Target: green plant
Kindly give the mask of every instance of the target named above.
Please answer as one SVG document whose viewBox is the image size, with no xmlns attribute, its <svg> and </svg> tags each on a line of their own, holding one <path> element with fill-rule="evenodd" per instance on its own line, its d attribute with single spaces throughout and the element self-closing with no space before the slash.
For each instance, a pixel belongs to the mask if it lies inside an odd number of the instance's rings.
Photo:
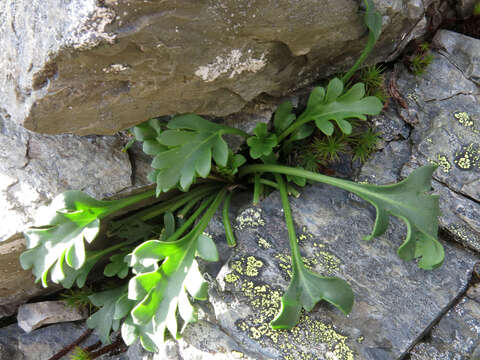
<svg viewBox="0 0 480 360">
<path fill-rule="evenodd" d="M 354 160 L 357 159 L 363 163 L 367 160 L 368 156 L 375 151 L 378 143 L 380 139 L 379 133 L 374 130 L 370 128 L 365 132 L 359 133 L 353 140 L 353 145 L 354 143 L 353 152 L 354 156 L 353 157 Z"/>
<path fill-rule="evenodd" d="M 88 286 L 78 289 L 70 289 L 61 294 L 60 296 L 67 305 L 68 306 L 74 308 L 87 308 L 91 314 L 95 308 L 91 301 L 89 297 L 94 294 L 94 290 Z"/>
<path fill-rule="evenodd" d="M 338 278 L 320 276 L 306 269 L 302 261 L 287 194 L 297 194 L 296 186 L 304 186 L 308 180 L 336 186 L 354 193 L 376 207 L 377 215 L 372 233 L 364 239 L 369 240 L 386 232 L 390 216 L 398 217 L 407 224 L 408 233 L 397 254 L 404 260 L 418 259 L 418 266 L 430 270 L 441 265 L 444 255 L 443 249 L 437 238 L 438 197 L 428 194 L 434 166 L 421 167 L 399 184 L 379 186 L 334 178 L 303 169 L 282 165 L 294 143 L 311 136 L 315 127 L 326 136 L 331 136 L 337 128 L 343 137 L 352 134 L 352 119 L 365 120 L 367 115 L 377 115 L 383 108 L 381 101 L 373 96 L 365 96 L 365 84 L 358 83 L 345 90 L 351 71 L 342 79 L 333 78 L 325 88 L 316 86 L 311 93 L 306 108 L 297 118 L 290 103 L 283 103 L 275 114 L 272 131 L 264 124 L 258 124 L 252 136 L 240 130 L 210 122 L 197 115 L 189 114 L 176 116 L 167 122 L 153 119 L 132 129 L 135 139 L 141 142 L 145 153 L 153 156 L 151 178 L 157 189 L 116 201 L 98 201 L 78 191 L 66 192 L 54 200 L 41 226 L 30 228 L 25 233 L 28 249 L 20 257 L 22 267 L 32 270 L 37 279 L 47 286 L 48 278 L 69 288 L 75 283 L 81 288 L 93 266 L 103 260 L 110 259 L 104 270 L 105 276 L 118 276 L 119 286 L 90 295 L 89 300 L 100 309 L 87 320 L 88 326 L 97 330 L 103 342 L 109 342 L 110 331 L 120 329 L 127 346 L 139 338 L 144 348 L 153 352 L 162 344 L 167 332 L 177 339 L 188 324 L 196 320 L 196 310 L 191 301 L 207 299 L 207 284 L 199 270 L 197 257 L 207 261 L 218 261 L 217 245 L 204 231 L 223 202 L 222 216 L 228 244 L 234 247 L 236 242 L 230 223 L 228 211 L 231 197 L 238 188 L 253 187 L 253 202 L 257 203 L 263 194 L 270 189 L 279 189 L 287 226 L 292 254 L 292 280 L 282 299 L 281 311 L 271 324 L 274 329 L 291 328 L 297 324 L 302 307 L 309 312 L 321 299 L 329 302 L 347 314 L 352 310 L 353 292 L 346 281 Z M 365 20 L 370 32 L 368 44 L 360 59 L 365 59 L 379 35 L 381 19 L 370 0 L 366 0 L 367 8 Z M 226 134 L 239 135 L 247 141 L 245 147 L 237 154 L 230 150 L 222 137 Z M 126 208 L 148 198 L 154 200 L 158 202 L 124 216 Z M 90 250 L 85 247 L 95 241 L 108 245 L 100 250 Z M 361 66 L 358 60 L 354 67 Z"/>
<path fill-rule="evenodd" d="M 378 98 L 383 102 L 387 101 L 389 97 L 385 88 L 385 79 L 384 75 L 385 67 L 381 65 L 371 65 L 373 66 L 368 66 L 360 70 L 359 81 L 364 83 L 366 90 L 366 94 L 370 96 L 374 96 Z"/>
<path fill-rule="evenodd" d="M 348 138 L 344 135 L 334 135 L 326 137 L 314 139 L 309 148 L 309 151 L 311 151 L 315 154 L 318 161 L 335 162 L 339 160 L 339 154 L 348 152 Z"/>
<path fill-rule="evenodd" d="M 422 43 L 416 50 L 414 54 L 410 56 L 408 61 L 410 69 L 414 75 L 419 76 L 423 74 L 428 66 L 433 62 L 433 56 L 430 52 L 430 45 L 427 43 Z"/>
<path fill-rule="evenodd" d="M 89 352 L 86 351 L 80 347 L 75 347 L 75 348 L 70 356 L 70 360 L 92 360 L 92 359 Z"/>
<path fill-rule="evenodd" d="M 473 15 L 476 16 L 480 16 L 480 2 L 477 2 L 474 6 Z"/>
</svg>

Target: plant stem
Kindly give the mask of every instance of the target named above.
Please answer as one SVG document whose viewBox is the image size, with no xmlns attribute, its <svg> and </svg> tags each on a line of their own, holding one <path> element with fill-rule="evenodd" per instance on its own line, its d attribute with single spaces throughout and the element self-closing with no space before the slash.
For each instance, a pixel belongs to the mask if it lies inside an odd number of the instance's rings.
<svg viewBox="0 0 480 360">
<path fill-rule="evenodd" d="M 271 187 L 278 190 L 279 189 L 278 184 L 270 180 L 265 179 L 261 179 L 260 182 L 263 184 Z"/>
<path fill-rule="evenodd" d="M 372 193 L 367 189 L 362 187 L 358 184 L 354 182 L 320 174 L 297 168 L 279 165 L 257 164 L 244 166 L 239 172 L 239 176 L 242 177 L 249 174 L 259 172 L 268 172 L 278 174 L 292 175 L 301 177 L 318 182 L 324 183 L 330 185 L 335 186 L 354 193 L 363 198 L 367 194 Z"/>
<path fill-rule="evenodd" d="M 236 245 L 236 241 L 229 217 L 229 211 L 231 198 L 233 193 L 229 192 L 227 195 L 223 206 L 222 217 L 225 231 L 227 243 L 229 247 L 235 247 Z"/>
<path fill-rule="evenodd" d="M 77 339 L 72 343 L 68 345 L 62 349 L 54 355 L 47 360 L 58 360 L 64 356 L 73 349 L 88 338 L 92 333 L 94 329 L 88 329 Z"/>
<path fill-rule="evenodd" d="M 212 185 L 208 184 L 196 188 L 187 193 L 178 196 L 171 199 L 138 212 L 131 216 L 121 220 L 116 221 L 115 223 L 126 222 L 138 219 L 139 220 L 144 221 L 149 220 L 162 214 L 168 211 L 172 212 L 189 202 L 197 196 L 204 195 L 218 188 L 217 184 Z"/>
<path fill-rule="evenodd" d="M 213 200 L 213 195 L 209 198 L 204 200 L 197 210 L 189 217 L 187 221 L 170 236 L 166 241 L 176 241 L 193 223 L 203 211 Z"/>
<path fill-rule="evenodd" d="M 226 134 L 230 134 L 237 135 L 241 136 L 245 138 L 248 138 L 250 135 L 242 130 L 236 128 L 230 127 L 225 127 L 222 132 L 222 133 Z"/>
<path fill-rule="evenodd" d="M 193 238 L 198 236 L 201 235 L 208 225 L 211 219 L 214 215 L 224 198 L 227 192 L 227 188 L 223 188 L 216 196 L 215 199 L 208 209 L 204 214 L 201 219 L 192 231 Z"/>
<path fill-rule="evenodd" d="M 154 197 L 155 195 L 155 190 L 149 190 L 144 192 L 122 199 L 116 200 L 112 200 L 113 205 L 109 210 L 109 211 L 102 215 L 102 219 L 103 218 L 116 212 L 130 205 L 132 205 L 150 197 Z"/>
<path fill-rule="evenodd" d="M 285 130 L 278 136 L 278 143 L 281 143 L 284 139 L 295 131 L 299 128 L 304 124 L 308 122 L 314 120 L 308 117 L 307 117 L 305 112 L 303 112 L 297 120 Z"/>
<path fill-rule="evenodd" d="M 282 175 L 276 173 L 275 178 L 278 185 L 281 200 L 288 232 L 289 238 L 289 242 L 291 250 L 292 256 L 292 269 L 294 274 L 298 272 L 297 265 L 295 264 L 303 264 L 302 258 L 300 252 L 295 231 L 295 228 L 288 198 L 287 189 Z"/>
<path fill-rule="evenodd" d="M 253 201 L 253 205 L 257 205 L 260 199 L 261 187 L 261 181 L 260 183 L 261 177 L 260 179 L 261 175 L 260 173 L 256 173 L 254 177 L 254 188 Z"/>
</svg>

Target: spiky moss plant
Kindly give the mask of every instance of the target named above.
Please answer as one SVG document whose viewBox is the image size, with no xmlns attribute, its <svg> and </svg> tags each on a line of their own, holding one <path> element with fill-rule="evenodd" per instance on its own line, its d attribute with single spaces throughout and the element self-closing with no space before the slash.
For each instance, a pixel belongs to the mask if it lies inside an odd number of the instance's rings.
<svg viewBox="0 0 480 360">
<path fill-rule="evenodd" d="M 100 309 L 88 319 L 87 326 L 96 329 L 103 342 L 110 342 L 110 331 L 119 329 L 126 344 L 130 345 L 139 338 L 145 350 L 156 351 L 163 343 L 167 332 L 177 339 L 186 326 L 198 319 L 192 300 L 206 300 L 208 286 L 199 270 L 197 256 L 209 262 L 219 260 L 215 241 L 203 231 L 223 203 L 223 219 L 228 244 L 233 247 L 236 243 L 230 222 L 228 209 L 232 195 L 240 187 L 253 187 L 254 204 L 259 201 L 266 189 L 279 189 L 292 253 L 292 279 L 281 301 L 281 310 L 270 325 L 275 329 L 292 328 L 298 323 L 302 308 L 309 312 L 321 300 L 329 302 L 347 315 L 352 309 L 354 297 L 350 285 L 343 279 L 318 275 L 304 267 L 298 243 L 288 197 L 309 180 L 335 186 L 353 193 L 375 206 L 377 215 L 372 233 L 363 239 L 370 240 L 384 233 L 393 214 L 407 224 L 408 231 L 404 243 L 398 248 L 398 255 L 405 260 L 418 259 L 418 266 L 424 269 L 434 269 L 442 264 L 444 256 L 443 246 L 437 241 L 438 221 L 438 197 L 429 194 L 434 166 L 420 167 L 406 179 L 397 184 L 382 186 L 362 184 L 335 178 L 282 164 L 293 144 L 312 135 L 315 127 L 326 136 L 331 136 L 336 128 L 347 136 L 352 133 L 351 119 L 365 120 L 368 115 L 376 115 L 382 110 L 382 103 L 377 97 L 365 96 L 365 85 L 359 82 L 346 89 L 345 85 L 370 52 L 380 33 L 382 18 L 375 11 L 371 0 L 366 0 L 365 22 L 370 31 L 366 48 L 352 69 L 341 79 L 333 78 L 326 88 L 316 86 L 311 93 L 306 107 L 297 118 L 289 102 L 282 104 L 275 113 L 272 131 L 264 124 L 258 124 L 252 136 L 240 130 L 211 122 L 199 116 L 191 114 L 176 116 L 166 123 L 154 119 L 133 128 L 136 140 L 142 142 L 144 152 L 153 157 L 150 179 L 156 183 L 156 190 L 113 201 L 98 201 L 79 191 L 69 191 L 58 196 L 43 217 L 40 225 L 24 231 L 28 249 L 19 257 L 23 268 L 32 270 L 38 281 L 47 287 L 48 279 L 69 289 L 75 283 L 82 288 L 93 267 L 106 259 L 111 260 L 104 270 L 104 275 L 118 277 L 118 287 L 90 295 L 89 300 Z M 246 140 L 245 152 L 233 153 L 223 138 L 227 134 L 240 136 Z M 122 215 L 129 206 L 164 194 L 168 197 L 132 214 Z M 91 250 L 87 245 L 98 242 L 101 237 L 106 248 Z"/>
<path fill-rule="evenodd" d="M 368 66 L 360 70 L 359 81 L 364 83 L 366 88 L 366 94 L 370 96 L 375 96 L 381 100 L 382 102 L 386 102 L 388 100 L 389 96 L 385 88 L 385 78 L 384 74 L 386 67 L 379 65 L 371 65 L 373 66 Z"/>
<path fill-rule="evenodd" d="M 434 58 L 430 51 L 430 45 L 427 43 L 421 43 L 417 48 L 414 53 L 408 59 L 409 69 L 415 76 L 419 76 L 424 74 L 426 69 L 432 62 Z"/>
</svg>

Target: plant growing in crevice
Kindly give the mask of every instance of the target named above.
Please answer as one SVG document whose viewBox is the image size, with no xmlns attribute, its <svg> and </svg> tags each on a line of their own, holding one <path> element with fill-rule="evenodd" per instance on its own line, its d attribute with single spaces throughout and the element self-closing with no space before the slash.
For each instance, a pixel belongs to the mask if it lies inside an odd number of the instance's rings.
<svg viewBox="0 0 480 360">
<path fill-rule="evenodd" d="M 407 58 L 407 62 L 410 70 L 415 76 L 419 76 L 424 74 L 427 67 L 432 63 L 433 59 L 433 55 L 430 51 L 430 45 L 426 42 L 419 45 L 413 54 Z"/>
<path fill-rule="evenodd" d="M 418 266 L 430 270 L 441 265 L 444 255 L 443 249 L 437 238 L 438 197 L 429 194 L 433 166 L 420 167 L 406 179 L 396 184 L 381 186 L 357 183 L 320 174 L 301 168 L 283 165 L 293 144 L 312 135 L 314 128 L 328 137 L 336 131 L 344 137 L 352 134 L 352 119 L 365 120 L 368 115 L 377 115 L 383 108 L 381 101 L 376 96 L 366 96 L 363 82 L 344 87 L 371 50 L 380 33 L 382 17 L 374 10 L 372 1 L 366 0 L 367 9 L 365 21 L 370 31 L 366 48 L 354 66 L 342 79 L 333 78 L 326 87 L 313 88 L 303 112 L 296 116 L 290 103 L 283 103 L 275 114 L 271 132 L 265 124 L 258 124 L 252 135 L 231 127 L 214 123 L 194 114 L 179 115 L 166 122 L 154 119 L 133 128 L 135 139 L 141 142 L 145 153 L 153 157 L 150 179 L 156 184 L 156 189 L 115 201 L 98 201 L 78 191 L 70 191 L 60 195 L 54 200 L 41 225 L 25 231 L 28 249 L 21 255 L 20 262 L 25 269 L 32 269 L 37 279 L 46 287 L 49 279 L 68 288 L 74 285 L 83 286 L 92 268 L 102 260 L 110 260 L 104 269 L 104 275 L 118 277 L 119 285 L 115 288 L 89 295 L 89 300 L 100 309 L 88 319 L 87 326 L 96 329 L 103 342 L 109 343 L 111 331 L 119 329 L 127 346 L 139 339 L 146 350 L 155 351 L 163 342 L 167 333 L 177 339 L 188 324 L 197 320 L 197 313 L 192 301 L 207 299 L 207 284 L 199 269 L 197 258 L 212 262 L 219 259 L 215 242 L 205 231 L 211 219 L 221 207 L 228 245 L 235 246 L 236 242 L 230 222 L 228 210 L 232 196 L 240 188 L 253 188 L 253 202 L 257 203 L 268 189 L 279 190 L 288 231 L 292 256 L 292 280 L 282 299 L 281 311 L 270 325 L 275 329 L 291 328 L 297 324 L 302 307 L 309 312 L 321 299 L 329 302 L 346 314 L 352 310 L 353 293 L 347 281 L 334 277 L 324 277 L 309 271 L 303 264 L 288 198 L 289 194 L 295 195 L 307 181 L 319 182 L 338 187 L 354 193 L 375 207 L 377 215 L 372 233 L 363 239 L 370 240 L 386 232 L 390 216 L 398 217 L 407 224 L 408 232 L 397 254 L 404 260 L 418 259 Z M 238 154 L 231 151 L 223 137 L 228 134 L 244 137 L 246 145 Z M 131 214 L 123 214 L 128 207 L 146 199 L 164 198 Z M 90 245 L 101 240 L 108 246 L 90 251 Z"/>
</svg>

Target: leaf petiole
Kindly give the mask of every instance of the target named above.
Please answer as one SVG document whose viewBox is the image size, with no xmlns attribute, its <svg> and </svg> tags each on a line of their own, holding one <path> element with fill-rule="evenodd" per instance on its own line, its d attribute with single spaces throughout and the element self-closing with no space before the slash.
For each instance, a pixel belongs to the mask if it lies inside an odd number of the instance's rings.
<svg viewBox="0 0 480 360">
<path fill-rule="evenodd" d="M 222 214 L 222 218 L 226 236 L 227 243 L 229 247 L 235 247 L 236 245 L 236 241 L 229 217 L 229 213 L 230 203 L 233 192 L 229 192 L 226 197 L 224 202 Z"/>
</svg>

